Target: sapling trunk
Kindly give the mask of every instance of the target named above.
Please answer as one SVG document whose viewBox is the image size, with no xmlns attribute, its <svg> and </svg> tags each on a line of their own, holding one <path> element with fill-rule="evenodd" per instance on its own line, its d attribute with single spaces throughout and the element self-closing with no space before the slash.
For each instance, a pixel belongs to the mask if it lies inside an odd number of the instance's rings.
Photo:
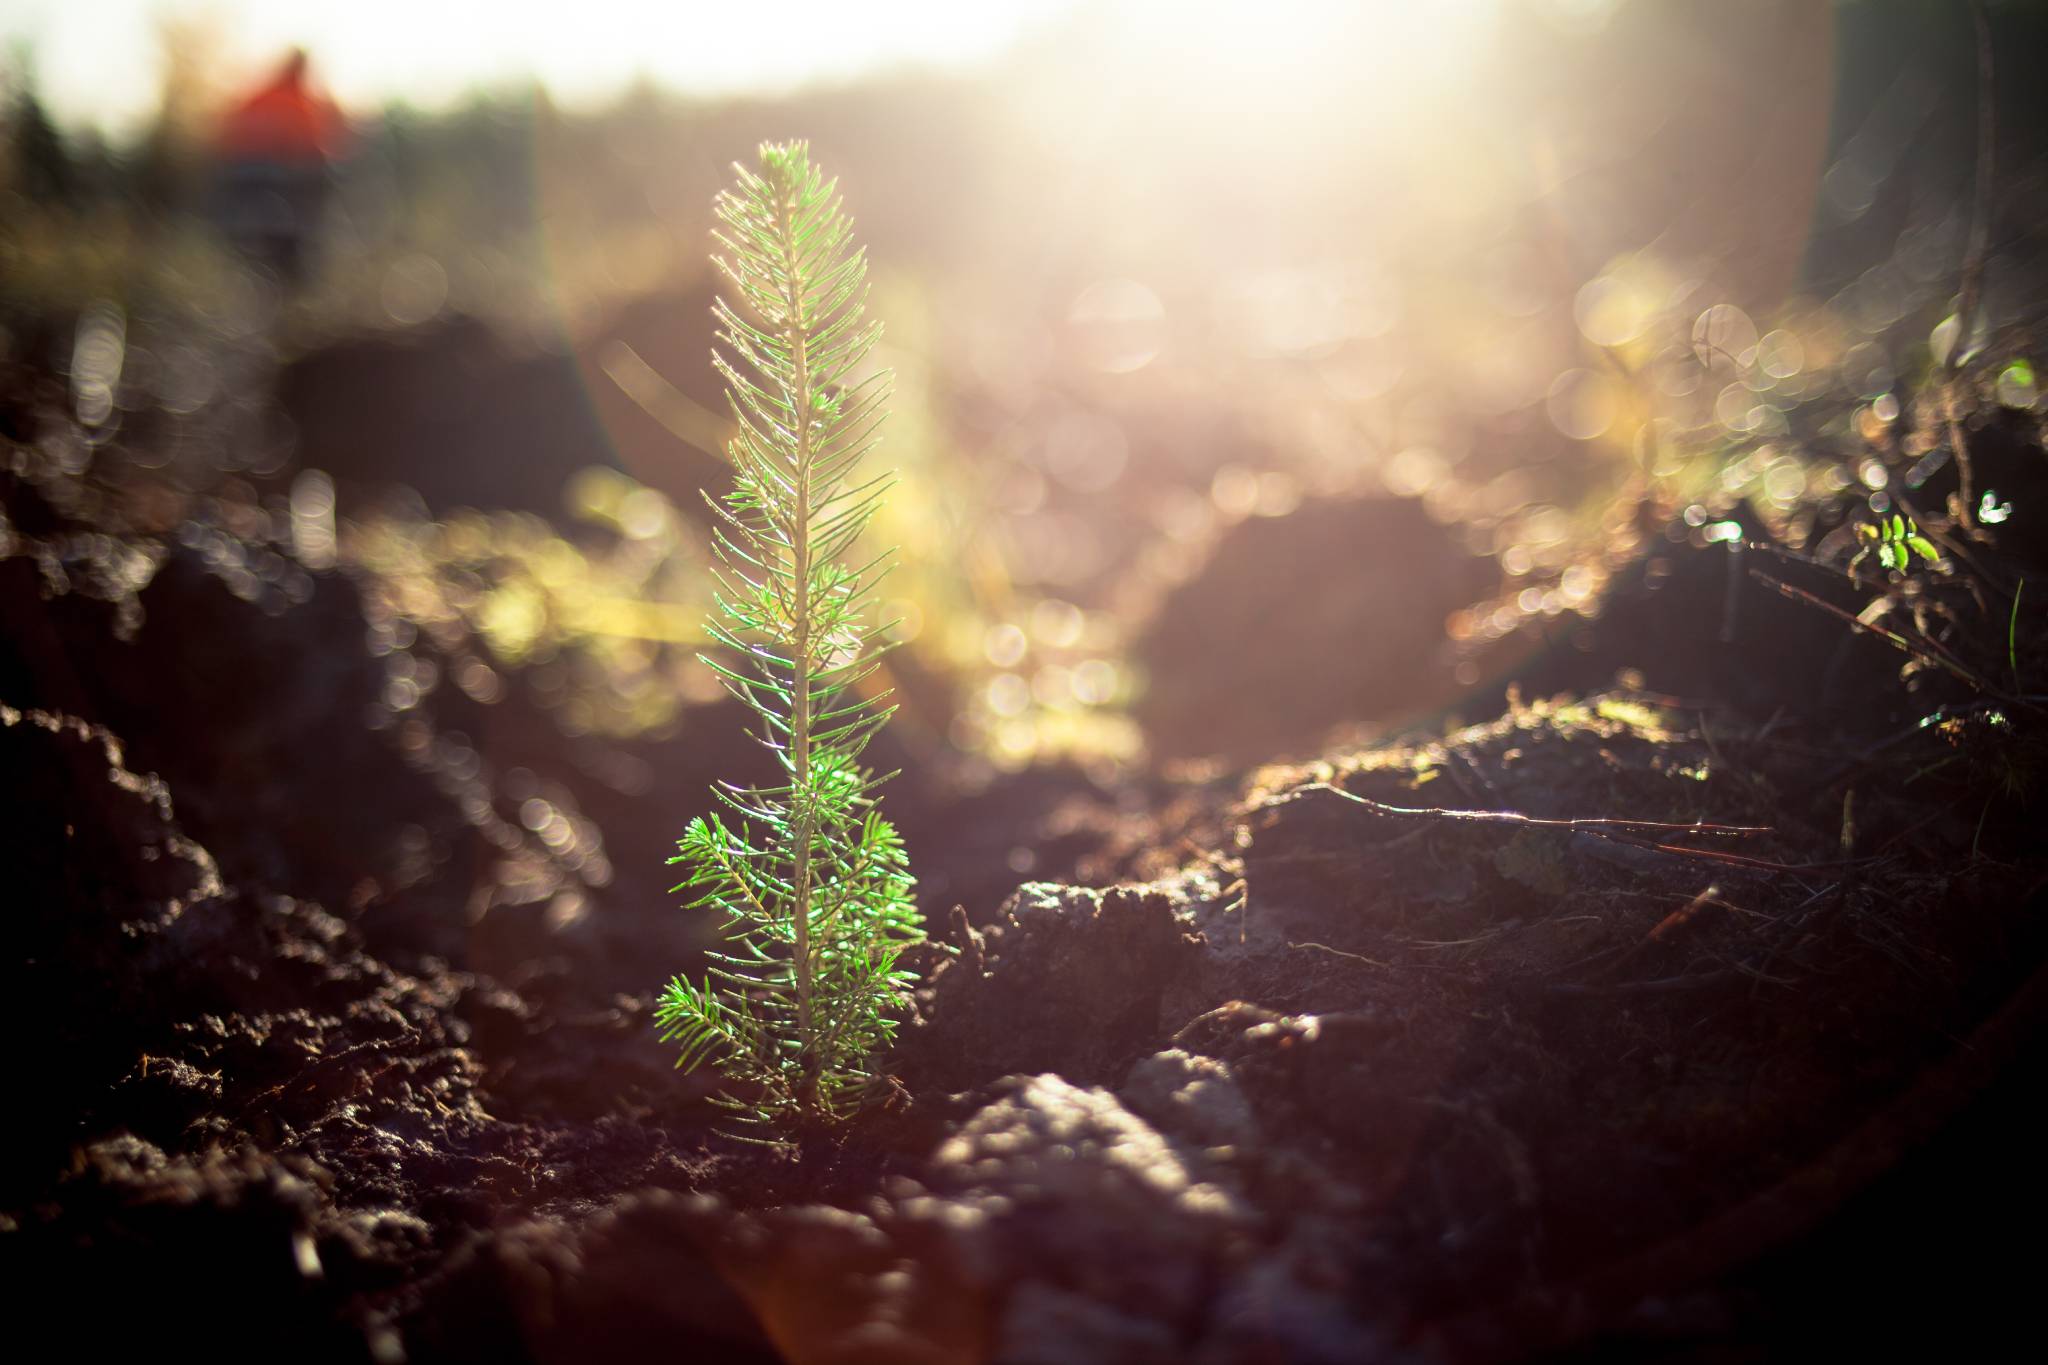
<svg viewBox="0 0 2048 1365">
<path fill-rule="evenodd" d="M 811 449 L 810 396 L 812 384 L 803 311 L 794 264 L 798 259 L 790 228 L 795 206 L 783 195 L 778 226 L 784 253 L 793 266 L 784 286 L 789 318 L 784 334 L 793 354 L 795 410 L 806 417 L 797 424 L 797 470 L 794 559 L 795 680 L 790 747 L 794 789 L 800 794 L 810 790 L 811 680 L 816 670 L 815 641 L 811 630 L 809 505 Z M 816 1058 L 811 1019 L 813 962 L 810 951 L 810 862 L 811 814 L 799 800 L 795 827 L 793 884 L 798 1037 L 805 1059 L 801 1098 L 808 1104 L 813 1090 Z"/>
</svg>

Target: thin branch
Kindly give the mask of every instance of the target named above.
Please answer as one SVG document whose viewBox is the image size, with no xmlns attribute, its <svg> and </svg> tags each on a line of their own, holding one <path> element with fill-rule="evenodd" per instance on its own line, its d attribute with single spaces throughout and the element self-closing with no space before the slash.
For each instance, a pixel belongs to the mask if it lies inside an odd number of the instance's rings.
<svg viewBox="0 0 2048 1365">
<path fill-rule="evenodd" d="M 1398 807 L 1352 793 L 1332 783 L 1322 781 L 1305 784 L 1259 802 L 1249 811 L 1260 811 L 1286 805 L 1315 793 L 1328 793 L 1387 817 L 1424 818 L 1477 823 L 1493 823 L 1599 833 L 1602 829 L 1715 834 L 1738 836 L 1773 833 L 1772 827 L 1734 825 L 1699 822 L 1666 822 L 1604 817 L 1565 819 L 1537 817 L 1506 811 Z"/>
<path fill-rule="evenodd" d="M 1855 629 L 1882 639 L 1914 657 L 1948 671 L 1974 688 L 2000 696 L 2007 696 L 1951 655 L 1945 648 L 1923 636 L 1913 640 L 1899 633 L 1874 625 L 1810 592 L 1779 580 L 1752 568 L 1751 575 L 1789 598 L 1817 608 L 1841 620 Z"/>
</svg>

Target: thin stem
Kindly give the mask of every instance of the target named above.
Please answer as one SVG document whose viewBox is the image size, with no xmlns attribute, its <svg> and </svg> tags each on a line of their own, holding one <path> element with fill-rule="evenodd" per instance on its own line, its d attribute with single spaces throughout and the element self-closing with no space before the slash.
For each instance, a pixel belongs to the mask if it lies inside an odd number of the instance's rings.
<svg viewBox="0 0 2048 1365">
<path fill-rule="evenodd" d="M 819 1061 L 812 1037 L 811 1005 L 813 969 L 810 928 L 810 891 L 812 823 L 815 803 L 811 777 L 812 682 L 817 670 L 810 607 L 811 578 L 809 520 L 811 461 L 811 380 L 794 230 L 797 183 L 778 185 L 777 228 L 784 262 L 784 339 L 791 353 L 797 450 L 793 473 L 796 485 L 796 505 L 791 526 L 794 636 L 793 712 L 790 733 L 794 825 L 792 855 L 794 958 L 798 1033 L 805 1064 L 804 1091 L 810 1091 Z"/>
<path fill-rule="evenodd" d="M 2021 689 L 2017 658 L 2016 640 L 2020 598 L 2023 592 L 2026 580 L 2022 578 L 2013 594 L 2008 624 L 2008 658 L 2013 680 L 2013 688 L 2016 693 Z"/>
</svg>

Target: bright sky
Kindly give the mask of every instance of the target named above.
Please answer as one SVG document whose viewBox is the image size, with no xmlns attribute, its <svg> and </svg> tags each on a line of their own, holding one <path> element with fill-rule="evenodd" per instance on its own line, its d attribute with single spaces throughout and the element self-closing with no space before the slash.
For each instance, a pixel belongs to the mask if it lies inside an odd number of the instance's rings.
<svg viewBox="0 0 2048 1365">
<path fill-rule="evenodd" d="M 165 14 L 211 16 L 241 79 L 269 66 L 292 44 L 309 49 L 318 75 L 345 105 L 374 106 L 398 95 L 420 105 L 447 101 L 474 87 L 538 75 L 558 97 L 573 101 L 603 96 L 644 75 L 679 90 L 717 92 L 792 85 L 898 63 L 966 61 L 999 50 L 1034 20 L 1071 8 L 1078 0 L 775 0 L 772 5 L 736 0 L 199 0 L 0 0 L 0 42 L 31 45 L 44 97 L 62 121 L 128 128 L 155 108 L 160 75 L 159 20 Z"/>
</svg>

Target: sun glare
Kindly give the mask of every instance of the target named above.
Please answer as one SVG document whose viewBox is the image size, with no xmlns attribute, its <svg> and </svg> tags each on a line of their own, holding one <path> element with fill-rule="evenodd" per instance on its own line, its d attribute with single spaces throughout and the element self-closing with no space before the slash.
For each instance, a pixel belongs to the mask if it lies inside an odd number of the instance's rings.
<svg viewBox="0 0 2048 1365">
<path fill-rule="evenodd" d="M 1371 87 L 1404 86 L 1435 75 L 1465 52 L 1502 0 L 1442 0 L 1424 5 L 1397 0 L 1283 0 L 1262 4 L 1186 4 L 1168 0 L 1132 0 L 1118 7 L 1126 38 L 1162 69 L 1219 79 L 1231 86 L 1274 87 L 1298 86 L 1305 76 L 1321 79 L 1333 74 L 1357 82 L 1359 94 L 1372 94 Z"/>
</svg>

